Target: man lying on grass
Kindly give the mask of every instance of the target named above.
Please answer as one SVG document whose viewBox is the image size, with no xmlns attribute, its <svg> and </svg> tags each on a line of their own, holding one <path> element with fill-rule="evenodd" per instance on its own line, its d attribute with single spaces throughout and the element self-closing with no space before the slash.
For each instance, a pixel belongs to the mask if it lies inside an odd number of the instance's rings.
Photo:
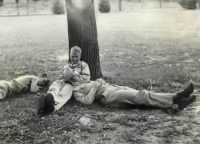
<svg viewBox="0 0 200 144">
<path fill-rule="evenodd" d="M 48 85 L 49 81 L 46 74 L 44 74 L 40 77 L 33 75 L 29 75 L 21 76 L 15 79 L 10 81 L 2 80 L 0 82 L 0 100 L 3 99 L 5 99 L 7 97 L 13 96 L 20 93 L 27 92 L 37 92 L 43 87 Z"/>
<path fill-rule="evenodd" d="M 174 108 L 175 106 L 180 110 L 181 110 L 185 107 L 191 103 L 195 101 L 196 97 L 191 95 L 193 93 L 194 87 L 192 83 L 186 88 L 183 90 L 179 92 L 173 93 L 157 93 L 149 91 L 143 90 L 137 90 L 129 87 L 113 85 L 107 83 L 102 79 L 98 79 L 95 81 L 91 81 L 84 83 L 83 83 L 78 86 L 74 87 L 73 91 L 73 95 L 76 100 L 82 103 L 87 105 L 91 104 L 96 100 L 108 105 L 115 104 L 130 104 L 138 106 L 151 106 L 160 108 L 165 109 Z M 45 114 L 49 114 L 55 110 L 56 102 L 56 98 L 50 95 L 45 99 L 41 101 L 40 101 L 38 114 L 40 114 L 40 116 Z M 66 74 L 68 76 L 65 78 L 70 78 L 72 75 L 69 70 Z M 44 113 L 40 113 L 40 109 L 42 112 Z"/>
<path fill-rule="evenodd" d="M 91 81 L 88 83 L 82 84 L 76 87 L 73 91 L 75 99 L 80 102 L 84 104 L 91 104 L 93 103 L 95 99 L 101 102 L 101 103 L 109 105 L 110 104 L 130 104 L 138 106 L 142 105 L 147 106 L 149 106 L 161 108 L 172 108 L 177 105 L 180 110 L 182 109 L 191 103 L 195 101 L 196 97 L 197 96 L 191 96 L 192 92 L 193 94 L 194 87 L 192 83 L 186 88 L 183 90 L 179 92 L 173 93 L 156 93 L 151 91 L 143 90 L 137 90 L 129 87 L 113 85 L 107 83 L 102 79 L 98 79 L 95 81 Z"/>
<path fill-rule="evenodd" d="M 46 96 L 42 96 L 39 100 L 39 104 L 38 113 L 40 115 L 44 115 L 53 112 L 54 110 L 58 110 L 70 99 L 72 95 L 73 87 L 80 85 L 82 83 L 84 83 L 90 81 L 90 72 L 88 64 L 83 61 L 79 60 L 81 59 L 81 51 L 80 47 L 76 46 L 73 46 L 70 51 L 70 60 L 72 60 L 68 63 L 66 65 L 63 70 L 62 75 L 62 77 L 58 80 L 54 81 L 50 86 Z"/>
</svg>

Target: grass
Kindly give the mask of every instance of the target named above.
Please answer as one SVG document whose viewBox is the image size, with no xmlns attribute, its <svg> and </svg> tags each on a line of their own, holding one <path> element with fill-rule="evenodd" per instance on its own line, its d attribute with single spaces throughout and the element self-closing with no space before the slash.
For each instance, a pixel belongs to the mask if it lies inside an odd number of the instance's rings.
<svg viewBox="0 0 200 144">
<path fill-rule="evenodd" d="M 189 80 L 193 80 L 195 84 L 195 92 L 199 93 L 200 84 L 199 69 L 200 64 L 199 51 L 199 20 L 199 11 L 165 10 L 147 10 L 142 11 L 135 11 L 131 13 L 126 12 L 120 13 L 116 12 L 108 14 L 97 14 L 98 33 L 102 71 L 109 82 L 133 87 L 139 89 L 146 89 L 155 91 L 172 92 L 179 90 L 185 86 Z M 51 144 L 72 143 L 132 143 L 199 143 L 199 98 L 195 103 L 176 115 L 169 114 L 160 110 L 152 109 L 128 109 L 112 107 L 103 107 L 97 103 L 90 106 L 85 106 L 72 100 L 59 111 L 49 116 L 42 118 L 36 117 L 36 111 L 37 101 L 40 94 L 23 94 L 18 96 L 4 100 L 0 102 L 0 139 L 1 143 L 34 143 L 38 144 L 47 143 Z M 0 28 L 1 35 L 0 40 L 0 79 L 12 79 L 19 75 L 28 74 L 39 74 L 46 71 L 52 81 L 59 77 L 60 70 L 65 63 L 66 55 L 68 51 L 68 42 L 67 33 L 66 16 L 41 16 L 19 17 L 6 17 L 0 18 L 1 27 Z M 92 127 L 82 127 L 79 123 L 79 119 L 86 114 L 89 114 L 94 124 Z"/>
</svg>

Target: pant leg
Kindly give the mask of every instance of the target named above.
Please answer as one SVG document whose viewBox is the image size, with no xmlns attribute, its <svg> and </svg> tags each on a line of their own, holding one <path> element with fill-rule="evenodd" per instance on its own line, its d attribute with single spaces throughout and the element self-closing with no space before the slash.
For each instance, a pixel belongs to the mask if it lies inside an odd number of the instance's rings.
<svg viewBox="0 0 200 144">
<path fill-rule="evenodd" d="M 5 99 L 8 95 L 8 88 L 9 90 L 8 86 L 8 84 L 7 86 L 4 82 L 0 82 L 0 100 L 3 99 Z"/>
<path fill-rule="evenodd" d="M 58 98 L 59 102 L 55 107 L 56 110 L 59 110 L 63 105 L 64 107 L 64 103 L 65 105 L 72 96 L 73 86 L 72 85 L 67 83 L 67 84 L 64 85 L 59 94 L 59 100 Z"/>
<path fill-rule="evenodd" d="M 110 103 L 126 103 L 136 105 L 140 105 L 153 106 L 163 108 L 167 108 L 172 107 L 173 103 L 173 98 L 175 94 L 173 93 L 155 93 L 150 91 L 142 90 L 139 91 L 134 89 L 120 89 L 116 91 L 115 91 L 110 95 L 105 97 L 105 103 L 109 104 Z"/>
<path fill-rule="evenodd" d="M 58 97 L 60 92 L 64 85 L 62 80 L 57 80 L 53 82 L 50 86 L 47 92 L 47 93 L 51 93 L 54 97 Z"/>
<path fill-rule="evenodd" d="M 72 92 L 73 88 L 71 84 L 66 83 L 62 80 L 57 80 L 53 82 L 49 88 L 48 92 L 46 93 L 51 93 L 53 96 L 56 104 L 55 106 L 55 110 L 59 110 L 71 97 L 72 96 Z"/>
</svg>

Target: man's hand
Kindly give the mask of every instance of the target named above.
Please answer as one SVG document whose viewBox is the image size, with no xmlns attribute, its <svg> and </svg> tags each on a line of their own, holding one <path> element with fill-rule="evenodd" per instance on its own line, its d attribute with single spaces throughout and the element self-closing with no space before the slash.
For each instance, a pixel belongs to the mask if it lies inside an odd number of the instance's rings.
<svg viewBox="0 0 200 144">
<path fill-rule="evenodd" d="M 73 71 L 70 67 L 66 66 L 65 67 L 63 71 L 63 76 L 64 80 L 68 81 L 69 80 L 73 77 Z"/>
<path fill-rule="evenodd" d="M 85 95 L 85 94 L 78 92 L 74 92 L 74 95 L 77 97 L 84 97 Z"/>
<path fill-rule="evenodd" d="M 79 92 L 83 93 L 87 95 L 91 89 L 98 89 L 98 88 L 100 84 L 99 83 L 94 81 L 90 81 L 89 83 L 84 83 L 76 87 L 75 87 L 73 91 L 75 92 Z"/>
<path fill-rule="evenodd" d="M 73 91 L 76 92 L 80 91 L 80 90 L 85 88 L 88 87 L 84 84 L 82 84 L 80 85 L 76 87 L 75 87 Z"/>
</svg>

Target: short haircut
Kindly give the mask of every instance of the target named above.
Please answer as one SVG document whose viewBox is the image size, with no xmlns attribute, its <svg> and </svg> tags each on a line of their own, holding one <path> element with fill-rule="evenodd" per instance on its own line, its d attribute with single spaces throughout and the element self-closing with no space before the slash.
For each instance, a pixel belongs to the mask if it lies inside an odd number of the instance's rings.
<svg viewBox="0 0 200 144">
<path fill-rule="evenodd" d="M 77 46 L 73 46 L 70 50 L 70 55 L 73 51 L 73 53 L 77 53 L 81 54 L 82 52 L 81 48 Z"/>
<path fill-rule="evenodd" d="M 47 77 L 47 75 L 48 74 L 44 73 L 40 76 L 43 77 Z"/>
</svg>

